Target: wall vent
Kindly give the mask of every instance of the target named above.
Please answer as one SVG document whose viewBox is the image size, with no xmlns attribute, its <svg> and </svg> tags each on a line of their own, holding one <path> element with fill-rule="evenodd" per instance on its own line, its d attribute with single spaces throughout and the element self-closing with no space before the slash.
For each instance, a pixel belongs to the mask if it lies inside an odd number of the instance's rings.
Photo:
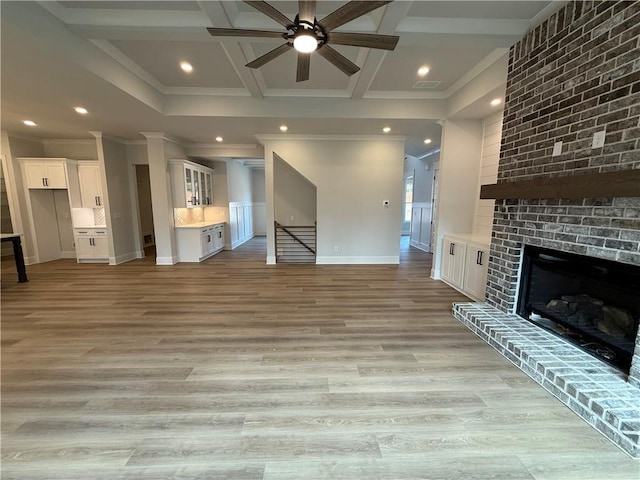
<svg viewBox="0 0 640 480">
<path fill-rule="evenodd" d="M 415 83 L 412 88 L 417 89 L 432 89 L 437 87 L 443 82 L 439 81 L 430 81 L 420 80 Z"/>
</svg>

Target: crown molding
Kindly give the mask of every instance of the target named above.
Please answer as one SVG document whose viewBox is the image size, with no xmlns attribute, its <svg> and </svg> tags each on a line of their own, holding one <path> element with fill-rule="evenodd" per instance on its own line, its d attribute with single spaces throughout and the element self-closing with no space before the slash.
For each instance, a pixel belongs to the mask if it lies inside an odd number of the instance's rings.
<svg viewBox="0 0 640 480">
<path fill-rule="evenodd" d="M 213 96 L 242 97 L 251 97 L 250 92 L 243 88 L 220 88 L 198 87 L 162 87 L 162 94 L 173 95 L 190 95 Z"/>
<path fill-rule="evenodd" d="M 261 144 L 263 141 L 282 140 L 307 140 L 318 141 L 327 140 L 336 141 L 371 140 L 407 141 L 408 136 L 396 135 L 389 135 L 385 134 L 379 135 L 318 135 L 308 134 L 292 135 L 264 134 L 259 134 L 254 136 Z"/>
<path fill-rule="evenodd" d="M 362 98 L 369 99 L 378 99 L 401 100 L 440 100 L 447 99 L 449 96 L 446 91 L 434 91 L 430 92 L 420 91 L 385 91 L 377 90 L 375 91 L 369 91 L 364 94 Z"/>
</svg>

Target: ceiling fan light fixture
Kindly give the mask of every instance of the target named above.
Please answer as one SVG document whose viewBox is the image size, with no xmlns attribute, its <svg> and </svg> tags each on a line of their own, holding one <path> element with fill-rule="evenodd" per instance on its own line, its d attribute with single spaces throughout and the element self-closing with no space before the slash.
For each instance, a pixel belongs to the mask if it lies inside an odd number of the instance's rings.
<svg viewBox="0 0 640 480">
<path fill-rule="evenodd" d="M 318 41 L 317 37 L 313 34 L 305 31 L 306 32 L 301 32 L 296 35 L 293 42 L 293 45 L 296 50 L 301 53 L 310 53 L 316 50 L 318 46 Z"/>
</svg>

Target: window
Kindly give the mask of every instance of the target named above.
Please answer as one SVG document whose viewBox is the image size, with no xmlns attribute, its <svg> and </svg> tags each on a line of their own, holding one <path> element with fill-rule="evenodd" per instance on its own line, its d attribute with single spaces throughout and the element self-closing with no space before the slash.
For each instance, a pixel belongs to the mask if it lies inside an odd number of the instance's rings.
<svg viewBox="0 0 640 480">
<path fill-rule="evenodd" d="M 413 176 L 405 177 L 404 199 L 405 205 L 404 222 L 410 222 L 412 214 L 413 190 Z"/>
</svg>

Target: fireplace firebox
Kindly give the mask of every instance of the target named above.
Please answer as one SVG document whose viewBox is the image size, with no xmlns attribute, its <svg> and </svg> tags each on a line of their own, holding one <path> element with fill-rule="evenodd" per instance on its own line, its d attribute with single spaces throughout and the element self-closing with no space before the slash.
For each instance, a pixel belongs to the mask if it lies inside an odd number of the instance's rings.
<svg viewBox="0 0 640 480">
<path fill-rule="evenodd" d="M 517 310 L 518 315 L 560 336 L 595 356 L 627 373 L 630 369 L 640 316 L 640 267 L 603 259 L 588 257 L 566 252 L 525 245 L 524 250 Z"/>
</svg>

